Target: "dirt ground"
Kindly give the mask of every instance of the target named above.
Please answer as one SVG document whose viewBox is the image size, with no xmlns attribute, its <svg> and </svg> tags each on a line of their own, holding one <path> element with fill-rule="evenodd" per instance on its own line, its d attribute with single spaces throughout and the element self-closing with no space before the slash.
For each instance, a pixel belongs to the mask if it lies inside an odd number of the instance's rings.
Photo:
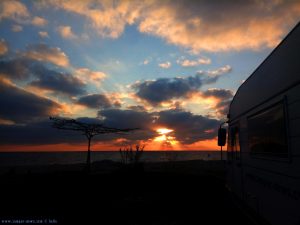
<svg viewBox="0 0 300 225">
<path fill-rule="evenodd" d="M 51 169 L 46 172 L 45 168 L 40 170 L 31 168 L 29 171 L 20 173 L 16 170 L 10 171 L 1 175 L 1 200 L 0 223 L 13 224 L 21 223 L 26 224 L 98 224 L 107 225 L 111 224 L 138 225 L 176 225 L 217 224 L 252 224 L 248 217 L 244 215 L 233 202 L 230 194 L 225 187 L 225 174 L 222 162 L 209 163 L 193 161 L 194 162 L 160 163 L 144 165 L 137 170 L 119 167 L 108 162 L 96 163 L 92 166 L 92 172 L 88 174 L 68 168 L 56 170 Z"/>
</svg>

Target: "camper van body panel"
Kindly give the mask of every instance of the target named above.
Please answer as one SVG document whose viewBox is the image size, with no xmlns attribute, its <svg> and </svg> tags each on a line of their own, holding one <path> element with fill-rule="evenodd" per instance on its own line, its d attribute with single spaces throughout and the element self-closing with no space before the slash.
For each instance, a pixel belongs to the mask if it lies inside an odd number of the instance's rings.
<svg viewBox="0 0 300 225">
<path fill-rule="evenodd" d="M 247 204 L 251 208 L 264 218 L 271 224 L 279 225 L 284 224 L 300 224 L 300 28 L 299 24 L 287 37 L 240 87 L 231 103 L 229 111 L 227 173 L 227 184 L 230 190 Z M 259 138 L 263 139 L 265 133 L 265 139 L 272 140 L 272 134 L 279 138 L 273 140 L 275 148 L 271 147 L 264 152 L 257 151 L 268 145 L 262 145 Z M 231 144 L 239 145 L 240 152 L 236 151 L 237 147 L 232 147 Z M 238 136 L 238 143 L 231 140 Z M 233 128 L 238 127 L 238 132 Z"/>
<path fill-rule="evenodd" d="M 278 96 L 266 103 L 248 112 L 229 124 L 229 129 L 236 127 L 239 123 L 239 131 L 240 157 L 237 157 L 237 152 L 233 152 L 231 157 L 228 155 L 227 172 L 227 183 L 231 190 L 250 207 L 272 224 L 298 224 L 300 221 L 300 152 L 299 146 L 300 142 L 300 118 L 295 118 L 291 116 L 292 114 L 288 113 L 286 120 L 289 130 L 287 138 L 288 149 L 288 153 L 286 157 L 278 157 L 265 154 L 261 155 L 251 154 L 248 141 L 249 136 L 248 131 L 248 117 L 281 101 L 285 101 L 288 112 L 295 107 L 295 103 L 289 104 L 289 94 L 297 89 L 300 94 L 300 84 L 292 89 Z M 298 105 L 300 109 L 300 95 Z M 285 218 L 289 218 L 287 222 Z"/>
</svg>

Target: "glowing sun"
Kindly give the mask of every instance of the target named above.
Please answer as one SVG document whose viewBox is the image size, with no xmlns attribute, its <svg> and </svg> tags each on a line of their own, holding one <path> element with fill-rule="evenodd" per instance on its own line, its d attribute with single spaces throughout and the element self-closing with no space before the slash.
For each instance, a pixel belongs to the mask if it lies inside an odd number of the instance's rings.
<svg viewBox="0 0 300 225">
<path fill-rule="evenodd" d="M 164 135 L 172 132 L 175 131 L 170 129 L 164 128 L 160 128 L 156 130 L 158 134 L 159 133 L 160 135 Z"/>
<path fill-rule="evenodd" d="M 176 140 L 176 135 L 175 130 L 164 127 L 154 127 L 154 131 L 158 134 L 157 135 L 153 140 L 153 147 L 154 145 L 157 150 L 163 150 L 161 151 L 170 150 L 179 150 L 181 149 L 181 145 L 179 141 Z"/>
<path fill-rule="evenodd" d="M 178 143 L 177 142 L 175 139 L 175 137 L 171 136 L 171 133 L 175 130 L 164 128 L 158 128 L 160 129 L 156 129 L 156 132 L 160 135 L 158 136 L 154 139 L 154 141 L 159 142 L 163 143 L 161 144 L 163 145 L 171 147 L 172 146 Z"/>
</svg>

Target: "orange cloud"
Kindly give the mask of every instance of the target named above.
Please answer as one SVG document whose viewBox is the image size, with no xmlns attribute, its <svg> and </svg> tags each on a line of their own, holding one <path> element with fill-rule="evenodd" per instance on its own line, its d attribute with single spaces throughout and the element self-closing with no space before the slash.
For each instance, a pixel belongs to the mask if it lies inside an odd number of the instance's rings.
<svg viewBox="0 0 300 225">
<path fill-rule="evenodd" d="M 5 119 L 1 119 L 0 117 L 0 125 L 11 125 L 15 124 L 15 122 L 11 120 Z"/>
<path fill-rule="evenodd" d="M 136 24 L 140 32 L 147 33 L 161 38 L 172 44 L 190 49 L 194 52 L 205 51 L 213 52 L 222 51 L 250 49 L 272 48 L 277 45 L 286 33 L 300 18 L 300 2 L 296 0 L 286 1 L 256 1 L 248 0 L 239 2 L 231 1 L 224 1 L 216 3 L 209 1 L 172 1 L 168 0 L 164 1 L 155 0 L 133 1 L 76 1 L 74 0 L 64 1 L 57 0 L 49 2 L 54 6 L 79 15 L 88 18 L 92 27 L 103 37 L 118 38 L 123 32 L 126 25 Z"/>
<path fill-rule="evenodd" d="M 215 137 L 214 139 L 199 141 L 195 143 L 188 145 L 185 146 L 185 150 L 220 150 L 220 148 L 217 144 L 217 140 Z M 226 149 L 226 145 L 225 147 L 222 148 L 225 149 Z"/>
<path fill-rule="evenodd" d="M 39 34 L 40 37 L 45 38 L 49 37 L 48 32 L 42 31 L 40 31 Z"/>
<path fill-rule="evenodd" d="M 3 19 L 10 19 L 19 22 L 24 22 L 24 20 L 27 20 L 30 16 L 29 12 L 27 8 L 24 4 L 19 1 L 13 0 L 9 0 L 11 1 L 1 1 L 0 4 L 0 21 Z"/>
<path fill-rule="evenodd" d="M 212 61 L 208 58 L 200 58 L 196 60 L 181 59 L 183 60 L 178 59 L 180 60 L 177 60 L 177 63 L 184 67 L 192 67 L 202 64 L 210 64 L 211 62 Z"/>
<path fill-rule="evenodd" d="M 99 71 L 93 71 L 87 68 L 78 68 L 76 69 L 75 70 L 75 75 L 80 79 L 86 82 L 96 82 L 96 84 L 100 84 L 98 83 L 103 80 L 107 75 L 103 72 Z"/>
<path fill-rule="evenodd" d="M 160 62 L 159 67 L 166 69 L 170 68 L 171 67 L 171 63 L 167 61 L 168 62 L 161 63 Z"/>
<path fill-rule="evenodd" d="M 103 1 L 99 2 L 91 1 L 81 1 L 73 0 L 65 1 L 55 0 L 50 3 L 56 7 L 75 13 L 79 15 L 87 17 L 90 22 L 90 26 L 96 30 L 98 34 L 103 37 L 118 38 L 123 32 L 126 24 L 133 24 L 140 15 L 140 11 L 144 3 L 137 1 L 121 1 L 117 2 L 111 1 Z M 47 2 L 45 5 L 50 2 Z"/>
<path fill-rule="evenodd" d="M 73 145 L 71 144 L 57 144 L 37 145 L 1 145 L 1 149 L 0 151 L 5 152 L 7 151 L 12 152 L 12 151 L 17 152 L 40 152 L 59 151 L 83 151 L 87 148 L 86 147 L 85 143 L 79 144 L 77 143 Z"/>
<path fill-rule="evenodd" d="M 1 149 L 0 152 L 38 152 L 61 151 L 86 151 L 87 147 L 87 143 L 83 141 L 82 143 L 70 144 L 63 144 L 65 143 L 57 144 L 33 145 L 1 145 Z M 143 142 L 146 145 L 145 150 L 148 151 L 156 151 L 169 150 L 174 151 L 183 150 L 189 151 L 198 150 L 202 151 L 209 150 L 220 150 L 220 148 L 217 144 L 217 139 L 212 139 L 210 140 L 200 141 L 190 145 L 178 145 L 168 146 L 158 142 L 151 141 Z M 126 143 L 126 140 L 116 140 L 111 142 L 101 143 L 92 143 L 92 151 L 119 151 L 119 148 L 122 147 L 127 146 L 124 142 Z M 227 147 L 223 146 L 223 151 L 226 151 Z"/>
<path fill-rule="evenodd" d="M 150 10 L 145 13 L 138 26 L 140 31 L 146 33 L 160 37 L 170 43 L 188 48 L 196 52 L 202 50 L 214 52 L 219 51 L 251 49 L 258 49 L 266 47 L 272 48 L 278 44 L 284 34 L 299 20 L 300 6 L 299 1 L 270 1 L 266 3 L 247 1 L 238 3 L 231 1 L 212 5 L 209 1 L 192 1 L 187 3 L 183 1 L 179 1 L 175 3 L 166 1 L 168 2 L 158 3 Z M 233 17 L 240 19 L 232 19 Z"/>
<path fill-rule="evenodd" d="M 8 47 L 4 39 L 1 39 L 0 42 L 0 56 L 6 54 L 8 50 Z"/>
<path fill-rule="evenodd" d="M 19 25 L 13 25 L 11 28 L 12 31 L 15 32 L 21 32 L 23 29 L 23 27 Z"/>
<path fill-rule="evenodd" d="M 69 26 L 59 26 L 58 29 L 59 34 L 64 38 L 69 39 L 74 39 L 78 37 L 73 33 L 73 32 L 71 27 Z"/>
<path fill-rule="evenodd" d="M 47 25 L 48 21 L 45 19 L 41 17 L 36 16 L 32 19 L 31 23 L 36 26 L 43 27 L 43 26 Z"/>
<path fill-rule="evenodd" d="M 25 57 L 33 59 L 39 61 L 43 61 L 50 62 L 56 65 L 64 67 L 69 66 L 69 60 L 67 55 L 59 48 L 51 48 L 44 44 L 39 44 L 37 45 L 33 45 L 28 47 L 26 52 L 23 53 Z"/>
<path fill-rule="evenodd" d="M 214 138 L 213 139 L 205 140 L 196 142 L 192 144 L 188 144 L 182 145 L 180 142 L 172 140 L 172 144 L 167 144 L 166 145 L 164 141 L 156 141 L 156 139 L 152 140 L 148 140 L 146 143 L 146 150 L 149 151 L 168 151 L 166 150 L 174 151 L 187 150 L 185 151 L 203 150 L 201 151 L 210 150 L 220 150 L 220 148 L 217 144 L 217 140 L 218 139 Z M 223 150 L 227 149 L 224 145 Z"/>
<path fill-rule="evenodd" d="M 207 71 L 207 73 L 208 75 L 213 77 L 223 75 L 223 74 L 231 72 L 232 68 L 230 65 L 226 65 L 224 66 L 219 68 L 215 70 L 211 70 Z"/>
</svg>

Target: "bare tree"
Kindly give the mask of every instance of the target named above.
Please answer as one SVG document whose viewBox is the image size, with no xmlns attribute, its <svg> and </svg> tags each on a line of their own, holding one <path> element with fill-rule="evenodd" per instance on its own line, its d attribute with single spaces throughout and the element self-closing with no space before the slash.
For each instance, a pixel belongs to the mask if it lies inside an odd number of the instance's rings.
<svg viewBox="0 0 300 225">
<path fill-rule="evenodd" d="M 84 134 L 88 140 L 88 146 L 87 159 L 86 163 L 87 171 L 90 171 L 91 159 L 90 155 L 91 149 L 90 150 L 91 142 L 92 138 L 97 135 L 111 133 L 124 133 L 139 129 L 140 128 L 132 128 L 122 129 L 107 127 L 102 124 L 90 123 L 86 123 L 73 119 L 60 118 L 54 117 L 49 117 L 51 118 L 49 119 L 53 121 L 52 127 L 59 129 L 66 130 L 70 130 L 82 132 L 83 136 Z"/>
</svg>

